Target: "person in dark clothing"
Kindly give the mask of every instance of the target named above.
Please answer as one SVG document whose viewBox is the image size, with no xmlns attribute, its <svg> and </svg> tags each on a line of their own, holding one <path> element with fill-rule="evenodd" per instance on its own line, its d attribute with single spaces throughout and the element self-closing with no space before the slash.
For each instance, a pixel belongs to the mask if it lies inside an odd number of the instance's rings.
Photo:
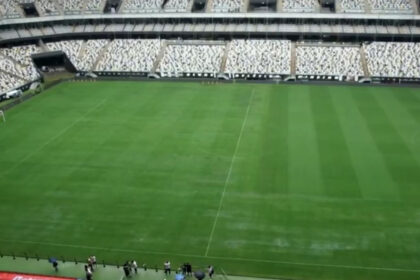
<svg viewBox="0 0 420 280">
<path fill-rule="evenodd" d="M 58 272 L 58 264 L 57 260 L 53 260 L 52 264 L 54 269 L 55 269 L 56 272 Z"/>
<path fill-rule="evenodd" d="M 125 275 L 127 278 L 130 277 L 130 272 L 131 268 L 129 263 L 128 261 L 124 264 L 123 268 Z"/>
<path fill-rule="evenodd" d="M 186 269 L 187 275 L 191 276 L 192 274 L 192 267 L 190 263 L 187 263 L 187 265 Z"/>
<path fill-rule="evenodd" d="M 187 274 L 187 263 L 184 263 L 181 268 L 182 270 L 182 274 L 185 275 Z"/>
<path fill-rule="evenodd" d="M 213 266 L 210 265 L 208 268 L 208 273 L 210 278 L 212 278 L 214 274 L 214 270 Z"/>
</svg>

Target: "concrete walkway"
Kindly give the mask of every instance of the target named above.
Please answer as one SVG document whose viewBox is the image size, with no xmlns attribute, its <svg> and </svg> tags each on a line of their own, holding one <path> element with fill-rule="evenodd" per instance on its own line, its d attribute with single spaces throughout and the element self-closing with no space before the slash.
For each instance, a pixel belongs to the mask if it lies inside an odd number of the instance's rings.
<svg viewBox="0 0 420 280">
<path fill-rule="evenodd" d="M 38 261 L 35 259 L 28 259 L 17 257 L 14 259 L 11 257 L 2 257 L 0 260 L 0 271 L 9 272 L 16 272 L 32 274 L 47 275 L 55 276 L 72 277 L 80 279 L 85 279 L 84 264 L 82 263 L 75 264 L 74 262 L 59 262 L 59 271 L 56 273 L 50 263 L 44 259 Z M 108 265 L 104 266 L 98 264 L 98 267 L 94 270 L 93 279 L 98 280 L 119 280 L 126 279 L 123 272 L 122 267 L 117 268 L 116 266 Z M 147 271 L 141 268 L 137 274 L 127 279 L 155 280 L 174 279 L 176 273 L 172 272 L 170 276 L 166 277 L 162 270 L 147 269 Z M 212 278 L 215 280 L 264 280 L 262 279 L 245 277 L 221 275 L 216 269 L 216 275 Z M 191 276 L 186 279 L 196 279 Z M 210 279 L 207 276 L 206 279 Z"/>
</svg>

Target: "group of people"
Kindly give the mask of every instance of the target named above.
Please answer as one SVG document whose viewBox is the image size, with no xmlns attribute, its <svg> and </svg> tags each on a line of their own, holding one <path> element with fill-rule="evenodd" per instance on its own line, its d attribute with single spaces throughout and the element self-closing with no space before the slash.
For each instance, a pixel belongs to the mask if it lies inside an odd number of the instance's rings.
<svg viewBox="0 0 420 280">
<path fill-rule="evenodd" d="M 87 263 L 84 267 L 86 275 L 86 279 L 88 280 L 92 280 L 93 278 L 93 274 L 94 270 L 97 266 L 96 256 L 91 256 L 87 259 Z"/>
<path fill-rule="evenodd" d="M 175 277 L 176 280 L 181 280 L 185 279 L 186 276 L 192 276 L 193 274 L 192 269 L 192 265 L 188 262 L 186 262 L 179 268 Z M 165 275 L 167 275 L 167 276 L 171 274 L 171 264 L 169 260 L 168 260 L 164 262 L 164 267 L 163 265 Z M 214 274 L 214 267 L 211 265 L 209 265 L 207 269 L 207 271 L 210 279 L 211 278 L 212 278 Z"/>
<path fill-rule="evenodd" d="M 85 265 L 84 264 L 84 268 L 86 275 L 86 280 L 93 280 L 93 273 L 97 267 L 97 261 L 96 256 L 89 256 Z M 175 279 L 181 279 L 179 280 L 185 279 L 186 276 L 193 276 L 192 265 L 188 262 L 186 262 L 178 269 L 176 274 Z M 126 261 L 123 266 L 124 273 L 126 278 L 130 277 L 134 274 L 138 274 L 138 263 L 134 260 Z M 171 264 L 169 260 L 166 260 L 163 265 L 165 275 L 167 276 L 171 275 Z M 58 271 L 58 263 L 57 259 L 53 258 L 49 258 L 49 262 L 53 265 L 53 267 L 57 273 Z M 207 272 L 210 279 L 212 278 L 215 272 L 213 266 L 209 265 L 207 268 Z"/>
<path fill-rule="evenodd" d="M 132 273 L 138 274 L 138 266 L 136 261 L 134 260 L 131 261 L 126 261 L 123 266 L 124 273 L 126 277 L 126 278 L 130 277 Z"/>
</svg>

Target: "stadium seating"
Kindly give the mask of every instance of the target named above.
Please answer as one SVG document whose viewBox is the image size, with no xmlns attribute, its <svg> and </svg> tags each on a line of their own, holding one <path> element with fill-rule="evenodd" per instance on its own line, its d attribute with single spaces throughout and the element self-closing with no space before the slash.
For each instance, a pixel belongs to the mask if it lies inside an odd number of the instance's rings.
<svg viewBox="0 0 420 280">
<path fill-rule="evenodd" d="M 351 13 L 364 13 L 366 8 L 366 0 L 338 0 L 337 3 L 338 3 L 337 8 L 338 12 Z"/>
<path fill-rule="evenodd" d="M 60 50 L 66 53 L 70 60 L 79 71 L 118 72 L 155 72 L 160 73 L 164 76 L 177 76 L 182 74 L 202 76 L 214 76 L 220 73 L 232 75 L 285 75 L 312 76 L 360 77 L 367 76 L 385 78 L 420 78 L 420 43 L 378 42 L 366 43 L 362 46 L 326 43 L 302 42 L 293 43 L 287 40 L 233 40 L 229 42 L 219 41 L 162 41 L 158 39 L 118 39 L 111 41 L 102 39 L 85 41 L 79 40 L 71 40 L 45 43 L 48 50 Z M 0 90 L 10 90 L 30 81 L 38 79 L 39 75 L 32 62 L 30 55 L 42 51 L 41 47 L 34 45 L 16 47 L 0 49 L 0 67 L 3 77 L 13 77 L 8 81 L 1 81 Z"/>
<path fill-rule="evenodd" d="M 23 46 L 8 48 L 0 48 L 0 67 L 1 71 L 0 74 L 3 74 L 0 79 L 0 92 L 8 91 L 23 85 L 24 84 L 29 81 L 38 79 L 39 75 L 32 62 L 30 55 L 39 52 L 39 48 L 34 45 L 26 45 L 28 46 Z M 3 78 L 8 78 L 8 81 L 4 81 Z"/>
<path fill-rule="evenodd" d="M 25 65 L 32 65 L 32 61 L 29 55 L 34 54 L 40 52 L 40 49 L 35 45 L 26 45 L 24 46 L 15 47 L 9 48 L 4 48 L 0 49 L 0 55 L 7 57 L 9 57 L 13 59 L 19 63 Z"/>
<path fill-rule="evenodd" d="M 225 46 L 220 44 L 216 45 L 198 45 L 186 44 L 172 45 L 173 44 L 167 46 L 165 53 L 158 68 L 158 72 L 175 74 L 182 73 L 218 73 L 221 69 L 222 59 L 224 54 Z"/>
<path fill-rule="evenodd" d="M 0 69 L 10 74 L 17 76 L 22 79 L 25 80 L 32 80 L 37 78 L 38 76 L 36 70 L 32 67 L 23 65 L 19 65 L 9 58 L 0 56 Z"/>
<path fill-rule="evenodd" d="M 165 11 L 172 12 L 186 12 L 192 0 L 168 0 L 165 5 L 164 8 Z"/>
<path fill-rule="evenodd" d="M 286 12 L 297 12 L 295 13 L 304 12 L 315 12 L 319 11 L 320 8 L 319 3 L 317 0 L 283 0 L 283 11 Z"/>
<path fill-rule="evenodd" d="M 105 4 L 104 0 L 89 0 L 86 5 L 85 9 L 86 11 L 95 12 L 101 12 L 102 9 L 104 4 Z"/>
<path fill-rule="evenodd" d="M 364 45 L 364 46 L 368 67 L 371 76 L 382 77 L 403 77 L 420 78 L 420 43 L 398 43 L 376 42 Z"/>
<path fill-rule="evenodd" d="M 77 65 L 76 66 L 78 70 L 85 71 L 89 71 L 93 70 L 94 63 L 95 63 L 104 47 L 109 43 L 109 40 L 88 40 L 85 44 L 83 53 L 82 53 L 80 57 L 77 61 Z"/>
<path fill-rule="evenodd" d="M 161 9 L 163 4 L 163 0 L 125 0 L 123 3 L 122 11 L 126 13 L 132 13 L 151 12 L 159 12 Z"/>
<path fill-rule="evenodd" d="M 72 1 L 66 0 L 56 0 L 62 8 L 65 13 L 81 13 L 84 7 L 84 4 L 87 3 L 83 0 L 70 0 Z M 92 0 L 87 1 L 87 2 L 91 2 Z"/>
<path fill-rule="evenodd" d="M 46 16 L 59 14 L 60 12 L 56 2 L 52 0 L 36 0 L 36 2 L 35 3 L 42 16 Z"/>
<path fill-rule="evenodd" d="M 371 7 L 371 11 L 373 12 L 380 13 L 413 13 L 414 11 L 413 5 L 411 0 L 369 0 L 369 3 Z"/>
<path fill-rule="evenodd" d="M 291 70 L 290 68 L 291 56 L 291 41 L 273 40 L 233 40 L 230 45 L 225 72 L 229 73 L 238 74 L 236 73 L 245 74 L 290 74 Z"/>
<path fill-rule="evenodd" d="M 350 76 L 354 77 L 359 76 L 363 76 L 363 71 L 360 52 L 360 47 L 327 46 L 301 45 L 296 48 L 296 74 L 301 75 L 325 75 L 346 76 Z"/>
<path fill-rule="evenodd" d="M 8 18 L 12 18 L 21 17 L 22 15 L 22 13 L 17 5 L 18 4 L 17 1 L 13 0 L 0 0 L 0 17 Z"/>
<path fill-rule="evenodd" d="M 239 12 L 241 11 L 241 7 L 244 5 L 243 0 L 213 0 L 213 4 L 212 9 L 213 12 Z"/>
<path fill-rule="evenodd" d="M 11 75 L 7 73 L 1 72 L 0 73 L 0 93 L 8 92 L 9 91 L 25 84 L 25 81 L 17 77 Z"/>
<path fill-rule="evenodd" d="M 111 42 L 101 58 L 95 70 L 100 71 L 144 72 L 149 72 L 152 70 L 153 64 L 160 50 L 160 40 L 153 39 L 153 40 L 117 39 Z"/>
<path fill-rule="evenodd" d="M 49 49 L 53 51 L 58 51 L 60 50 L 64 52 L 68 57 L 73 64 L 77 67 L 79 59 L 78 57 L 83 41 L 81 40 L 71 40 L 67 41 L 63 41 L 48 43 L 46 44 Z"/>
</svg>

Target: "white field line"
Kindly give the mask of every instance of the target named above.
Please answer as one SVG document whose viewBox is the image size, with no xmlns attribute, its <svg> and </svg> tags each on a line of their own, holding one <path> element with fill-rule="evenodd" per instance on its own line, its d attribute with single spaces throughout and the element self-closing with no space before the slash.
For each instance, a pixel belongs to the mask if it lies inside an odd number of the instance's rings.
<svg viewBox="0 0 420 280">
<path fill-rule="evenodd" d="M 207 257 L 209 252 L 210 246 L 211 245 L 214 233 L 223 203 L 225 195 L 231 176 L 234 163 L 237 155 L 244 130 L 246 126 L 247 121 L 250 109 L 254 94 L 255 90 L 253 90 L 249 99 L 248 106 L 243 120 L 241 129 L 237 140 L 236 145 L 231 161 L 227 176 L 224 184 L 224 188 L 220 199 L 219 206 L 217 211 L 209 238 L 207 246 L 205 253 L 206 258 Z"/>
<path fill-rule="evenodd" d="M 83 120 L 85 118 L 91 113 L 99 107 L 106 102 L 107 99 L 104 99 L 96 105 L 90 109 L 84 114 L 69 125 L 60 131 L 59 133 L 52 137 L 46 142 L 37 149 L 36 149 L 29 153 L 28 154 L 9 169 L 5 171 L 2 175 L 4 175 L 8 174 L 34 155 L 39 152 L 51 143 L 63 135 L 69 130 L 73 127 L 79 122 Z"/>
<path fill-rule="evenodd" d="M 420 273 L 420 269 L 410 269 L 387 267 L 358 266 L 346 265 L 322 264 L 313 263 L 295 262 L 281 261 L 262 259 L 246 258 L 230 257 L 208 256 L 189 254 L 183 254 L 168 252 L 163 252 L 142 250 L 122 249 L 79 245 L 58 243 L 44 242 L 39 242 L 23 240 L 10 240 L 2 239 L 0 242 L 7 243 L 12 243 L 31 244 L 45 246 L 52 246 L 57 247 L 72 248 L 98 250 L 112 252 L 120 252 L 145 254 L 158 255 L 162 255 L 167 257 L 172 256 L 192 258 L 211 259 L 216 260 L 237 261 L 255 263 L 267 263 L 284 265 L 301 266 L 313 267 L 336 268 L 346 269 L 367 270 L 402 272 L 409 272 Z"/>
</svg>

